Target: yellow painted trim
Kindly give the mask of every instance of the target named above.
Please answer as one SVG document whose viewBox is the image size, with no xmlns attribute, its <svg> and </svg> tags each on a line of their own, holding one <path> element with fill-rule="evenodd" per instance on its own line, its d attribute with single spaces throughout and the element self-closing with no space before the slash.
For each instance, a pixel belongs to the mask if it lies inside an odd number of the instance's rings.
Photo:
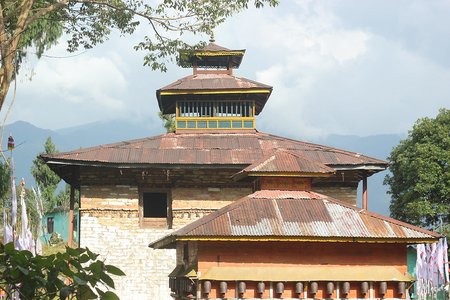
<svg viewBox="0 0 450 300">
<path fill-rule="evenodd" d="M 272 91 L 269 89 L 257 89 L 253 90 L 243 89 L 237 89 L 235 90 L 209 90 L 211 91 L 205 90 L 193 90 L 171 91 L 161 91 L 160 94 L 161 96 L 180 95 L 194 94 L 198 95 L 205 94 L 253 94 L 266 93 L 268 94 Z"/>
<path fill-rule="evenodd" d="M 258 177 L 262 176 L 273 177 L 312 177 L 310 176 L 319 177 L 327 177 L 332 175 L 335 173 L 322 173 L 316 172 L 318 173 L 312 172 L 300 172 L 302 171 L 296 172 L 278 172 L 274 173 L 270 172 L 255 172 L 251 171 L 253 172 L 248 172 L 247 175 L 251 177 L 254 176 Z"/>
<path fill-rule="evenodd" d="M 197 129 L 206 130 L 244 130 L 255 129 L 256 127 L 255 117 L 175 117 L 175 124 L 176 130 L 193 130 Z M 242 127 L 232 127 L 227 128 L 215 127 L 209 127 L 209 121 L 230 121 L 232 126 L 233 121 L 242 121 Z M 178 121 L 193 121 L 196 123 L 196 127 L 192 128 L 187 127 L 183 128 L 178 127 Z M 197 124 L 198 121 L 206 121 L 207 128 L 199 128 Z M 244 121 L 252 121 L 252 127 L 244 127 L 243 124 Z"/>
<path fill-rule="evenodd" d="M 246 241 L 255 242 L 322 242 L 350 242 L 373 243 L 433 243 L 437 241 L 437 239 L 426 238 L 420 239 L 416 239 L 384 238 L 350 238 L 346 237 L 340 238 L 316 237 L 285 237 L 287 238 L 279 237 L 202 237 L 177 237 L 177 241 L 225 241 L 248 242 Z"/>
<path fill-rule="evenodd" d="M 243 51 L 196 51 L 193 53 L 197 56 L 226 56 L 239 55 L 243 55 L 246 53 Z"/>
<path fill-rule="evenodd" d="M 176 117 L 176 120 L 187 121 L 202 121 L 206 120 L 206 121 L 210 120 L 214 121 L 215 120 L 222 121 L 226 120 L 241 121 L 239 120 L 246 121 L 254 120 L 256 118 L 254 117 L 233 117 L 229 116 L 231 117 Z"/>
</svg>

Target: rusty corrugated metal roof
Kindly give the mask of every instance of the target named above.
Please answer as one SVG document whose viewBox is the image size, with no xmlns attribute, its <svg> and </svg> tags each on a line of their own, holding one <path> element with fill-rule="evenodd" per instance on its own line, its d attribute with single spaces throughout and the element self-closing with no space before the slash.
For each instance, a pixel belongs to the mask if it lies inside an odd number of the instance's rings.
<svg viewBox="0 0 450 300">
<path fill-rule="evenodd" d="M 294 176 L 304 174 L 314 174 L 317 176 L 326 176 L 334 174 L 335 170 L 322 163 L 310 160 L 303 156 L 286 150 L 277 150 L 275 152 L 256 161 L 238 173 L 233 176 L 236 179 L 242 178 L 246 176 L 268 176 L 274 174 L 288 174 Z"/>
<path fill-rule="evenodd" d="M 305 238 L 314 241 L 318 239 L 326 241 L 354 240 L 361 241 L 382 241 L 413 242 L 438 239 L 440 235 L 400 221 L 364 210 L 318 193 L 305 191 L 286 191 L 264 190 L 256 192 L 237 201 L 176 231 L 164 239 L 169 240 L 193 237 L 198 239 L 220 237 L 221 240 L 233 239 L 242 237 L 287 238 Z"/>
<path fill-rule="evenodd" d="M 260 113 L 271 94 L 272 90 L 271 86 L 248 79 L 234 76 L 233 75 L 220 73 L 207 74 L 197 74 L 184 77 L 168 85 L 163 87 L 156 91 L 156 95 L 159 107 L 163 114 L 175 113 L 175 105 L 176 101 L 180 100 L 180 94 L 190 99 L 210 101 L 233 100 L 252 100 L 256 102 L 256 116 Z"/>
<path fill-rule="evenodd" d="M 239 50 L 232 50 L 218 45 L 213 42 L 211 42 L 203 48 L 191 51 L 180 51 L 180 58 L 179 62 L 182 67 L 193 67 L 191 66 L 210 68 L 239 68 L 243 57 L 245 53 L 245 49 Z"/>
<path fill-rule="evenodd" d="M 198 90 L 204 91 L 213 90 L 222 90 L 245 89 L 263 89 L 272 90 L 271 86 L 248 79 L 242 78 L 227 74 L 197 74 L 184 77 L 170 84 L 159 89 L 157 93 L 159 96 L 159 92 L 174 91 L 180 91 L 189 90 L 187 91 Z"/>
<path fill-rule="evenodd" d="M 280 137 L 264 133 L 233 134 L 197 134 L 193 133 L 185 134 L 178 134 L 172 133 L 146 138 L 104 145 L 55 154 L 42 155 L 48 164 L 71 165 L 142 165 L 249 165 L 273 153 L 277 150 L 283 149 L 316 163 L 324 164 L 335 169 L 341 167 L 362 169 L 367 168 L 374 168 L 378 171 L 384 169 L 388 164 L 384 161 L 355 153 L 334 148 Z"/>
<path fill-rule="evenodd" d="M 219 45 L 213 42 L 211 42 L 203 48 L 196 51 L 197 52 L 203 51 L 218 52 L 222 52 L 241 51 L 246 51 L 244 50 L 231 50 L 222 46 Z"/>
</svg>

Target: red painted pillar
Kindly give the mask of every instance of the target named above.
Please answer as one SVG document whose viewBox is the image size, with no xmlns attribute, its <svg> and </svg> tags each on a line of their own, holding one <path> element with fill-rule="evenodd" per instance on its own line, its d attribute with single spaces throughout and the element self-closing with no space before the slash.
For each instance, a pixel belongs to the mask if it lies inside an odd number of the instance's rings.
<svg viewBox="0 0 450 300">
<path fill-rule="evenodd" d="M 69 215 L 68 234 L 68 245 L 69 247 L 73 247 L 73 232 L 74 210 L 75 190 L 73 183 L 70 187 L 70 200 Z"/>
<path fill-rule="evenodd" d="M 364 173 L 363 178 L 363 183 L 362 200 L 362 208 L 366 210 L 368 209 L 368 201 L 367 184 L 367 175 L 368 174 Z"/>
</svg>

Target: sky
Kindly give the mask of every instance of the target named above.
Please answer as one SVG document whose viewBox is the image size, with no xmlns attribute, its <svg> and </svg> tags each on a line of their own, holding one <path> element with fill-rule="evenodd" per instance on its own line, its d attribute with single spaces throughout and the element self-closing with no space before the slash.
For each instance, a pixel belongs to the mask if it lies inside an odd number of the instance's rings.
<svg viewBox="0 0 450 300">
<path fill-rule="evenodd" d="M 402 1 L 362 1 L 358 0 L 308 1 L 282 0 L 277 8 L 250 9 L 230 18 L 215 31 L 216 44 L 232 49 L 247 49 L 240 68 L 234 74 L 273 86 L 273 93 L 257 121 L 258 130 L 297 138 L 314 139 L 331 134 L 339 134 L 364 136 L 380 134 L 406 134 L 418 118 L 435 116 L 440 108 L 450 106 L 450 1 Z M 151 28 L 143 23 L 134 35 L 123 37 L 112 35 L 110 40 L 94 49 L 73 54 L 67 53 L 63 42 L 53 48 L 40 60 L 30 58 L 20 71 L 15 101 L 6 123 L 22 120 L 47 129 L 58 129 L 101 121 L 126 120 L 147 126 L 161 126 L 155 92 L 159 88 L 190 74 L 192 70 L 170 65 L 167 73 L 156 72 L 143 65 L 144 52 L 137 52 L 133 48 Z M 6 108 L 0 114 L 3 121 Z"/>
</svg>

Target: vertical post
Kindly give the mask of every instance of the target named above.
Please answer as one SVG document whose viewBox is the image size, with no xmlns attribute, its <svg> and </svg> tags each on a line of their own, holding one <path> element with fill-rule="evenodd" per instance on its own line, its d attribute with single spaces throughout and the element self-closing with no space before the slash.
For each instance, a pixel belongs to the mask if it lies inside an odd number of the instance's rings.
<svg viewBox="0 0 450 300">
<path fill-rule="evenodd" d="M 68 245 L 69 247 L 73 247 L 73 230 L 74 210 L 75 190 L 73 183 L 70 187 L 70 200 L 69 215 L 68 234 Z"/>
<path fill-rule="evenodd" d="M 362 208 L 366 210 L 368 209 L 368 202 L 367 185 L 367 175 L 368 174 L 364 173 L 363 178 L 363 182 L 362 201 Z"/>
</svg>

